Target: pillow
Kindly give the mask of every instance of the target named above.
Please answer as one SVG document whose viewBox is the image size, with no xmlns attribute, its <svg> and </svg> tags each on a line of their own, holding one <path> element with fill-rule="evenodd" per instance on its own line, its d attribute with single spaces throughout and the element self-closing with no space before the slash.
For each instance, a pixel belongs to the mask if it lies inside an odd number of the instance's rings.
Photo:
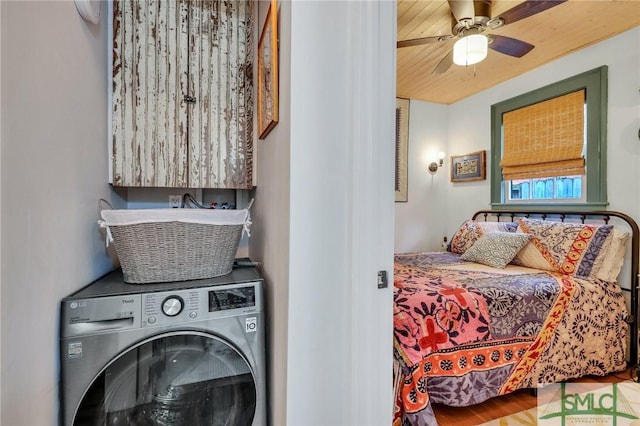
<svg viewBox="0 0 640 426">
<path fill-rule="evenodd" d="M 591 274 L 602 280 L 612 282 L 616 281 L 621 270 L 626 252 L 626 244 L 629 238 L 630 234 L 625 232 L 620 231 L 614 228 L 614 229 L 610 236 L 608 237 L 609 243 L 596 260 L 593 268 L 596 272 Z"/>
<path fill-rule="evenodd" d="M 597 258 L 607 247 L 608 239 L 613 230 L 613 225 L 600 225 L 564 222 L 549 221 L 525 218 L 520 217 L 517 232 L 532 235 L 529 243 L 517 254 L 512 263 L 522 266 L 538 269 L 553 271 L 580 277 L 590 277 L 595 271 L 594 266 Z"/>
<path fill-rule="evenodd" d="M 496 231 L 501 232 L 510 232 L 515 233 L 518 225 L 516 222 L 479 222 L 472 220 L 466 220 L 460 227 L 453 236 L 447 249 L 453 253 L 462 254 L 468 250 L 480 237 L 488 232 Z"/>
<path fill-rule="evenodd" d="M 463 260 L 470 261 L 483 264 L 497 268 L 503 269 L 529 241 L 530 236 L 524 233 L 504 232 L 494 232 L 487 233 L 478 239 L 465 253 L 459 257 Z"/>
</svg>

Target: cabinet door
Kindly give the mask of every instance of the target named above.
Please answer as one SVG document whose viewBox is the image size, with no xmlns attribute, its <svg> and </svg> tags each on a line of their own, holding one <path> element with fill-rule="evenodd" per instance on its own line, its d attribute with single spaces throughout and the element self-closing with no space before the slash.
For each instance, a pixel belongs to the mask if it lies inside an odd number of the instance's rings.
<svg viewBox="0 0 640 426">
<path fill-rule="evenodd" d="M 230 2 L 203 0 L 153 0 L 143 1 L 121 0 L 114 3 L 113 84 L 112 120 L 113 136 L 113 184 L 117 186 L 156 187 L 245 188 L 252 187 L 253 93 L 252 73 L 253 39 L 252 17 L 252 1 Z"/>
<path fill-rule="evenodd" d="M 220 1 L 192 0 L 189 9 L 189 93 L 197 99 L 189 110 L 188 132 L 189 136 L 189 186 L 208 188 L 252 188 L 253 86 L 253 28 L 252 21 L 254 1 Z"/>
</svg>

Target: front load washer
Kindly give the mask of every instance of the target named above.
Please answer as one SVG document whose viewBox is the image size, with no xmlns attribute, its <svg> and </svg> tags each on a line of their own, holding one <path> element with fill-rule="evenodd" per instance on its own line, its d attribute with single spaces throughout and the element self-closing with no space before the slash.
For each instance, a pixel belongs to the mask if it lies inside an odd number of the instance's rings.
<svg viewBox="0 0 640 426">
<path fill-rule="evenodd" d="M 121 270 L 113 271 L 77 292 L 63 299 L 61 303 L 60 358 L 61 364 L 60 411 L 61 425 L 171 425 L 175 426 L 224 425 L 266 425 L 265 330 L 263 311 L 263 279 L 254 267 L 235 268 L 229 275 L 210 279 L 156 284 L 128 284 L 123 281 Z"/>
</svg>

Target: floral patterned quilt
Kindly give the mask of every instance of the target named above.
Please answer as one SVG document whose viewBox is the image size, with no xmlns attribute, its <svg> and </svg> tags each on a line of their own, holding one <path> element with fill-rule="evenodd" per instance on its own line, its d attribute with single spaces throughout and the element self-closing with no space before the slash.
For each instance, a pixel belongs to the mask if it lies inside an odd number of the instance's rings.
<svg viewBox="0 0 640 426">
<path fill-rule="evenodd" d="M 539 384 L 557 382 L 586 375 L 604 375 L 624 369 L 627 331 L 627 312 L 622 292 L 617 284 L 598 280 L 587 280 L 556 273 L 518 267 L 508 267 L 502 270 L 462 261 L 458 254 L 446 252 L 396 254 L 394 273 L 394 355 L 400 367 L 397 379 L 394 425 L 438 425 L 430 402 L 456 406 L 468 406 L 518 389 L 535 387 Z"/>
</svg>

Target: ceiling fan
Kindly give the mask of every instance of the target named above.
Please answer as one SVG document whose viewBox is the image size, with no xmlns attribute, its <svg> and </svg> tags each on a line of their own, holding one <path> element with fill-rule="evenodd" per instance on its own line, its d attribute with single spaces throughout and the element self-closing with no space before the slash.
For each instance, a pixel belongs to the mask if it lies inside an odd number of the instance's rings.
<svg viewBox="0 0 640 426">
<path fill-rule="evenodd" d="M 434 68 L 433 73 L 440 74 L 448 70 L 453 63 L 460 65 L 472 65 L 486 58 L 487 48 L 514 57 L 522 57 L 531 51 L 535 47 L 526 42 L 510 37 L 494 34 L 483 34 L 483 33 L 526 18 L 544 11 L 560 4 L 568 0 L 527 0 L 506 11 L 497 17 L 491 17 L 491 0 L 448 0 L 452 23 L 451 34 L 447 35 L 425 37 L 414 39 L 398 41 L 396 47 L 401 48 L 421 45 L 425 44 L 446 42 L 458 38 L 453 48 Z"/>
</svg>

